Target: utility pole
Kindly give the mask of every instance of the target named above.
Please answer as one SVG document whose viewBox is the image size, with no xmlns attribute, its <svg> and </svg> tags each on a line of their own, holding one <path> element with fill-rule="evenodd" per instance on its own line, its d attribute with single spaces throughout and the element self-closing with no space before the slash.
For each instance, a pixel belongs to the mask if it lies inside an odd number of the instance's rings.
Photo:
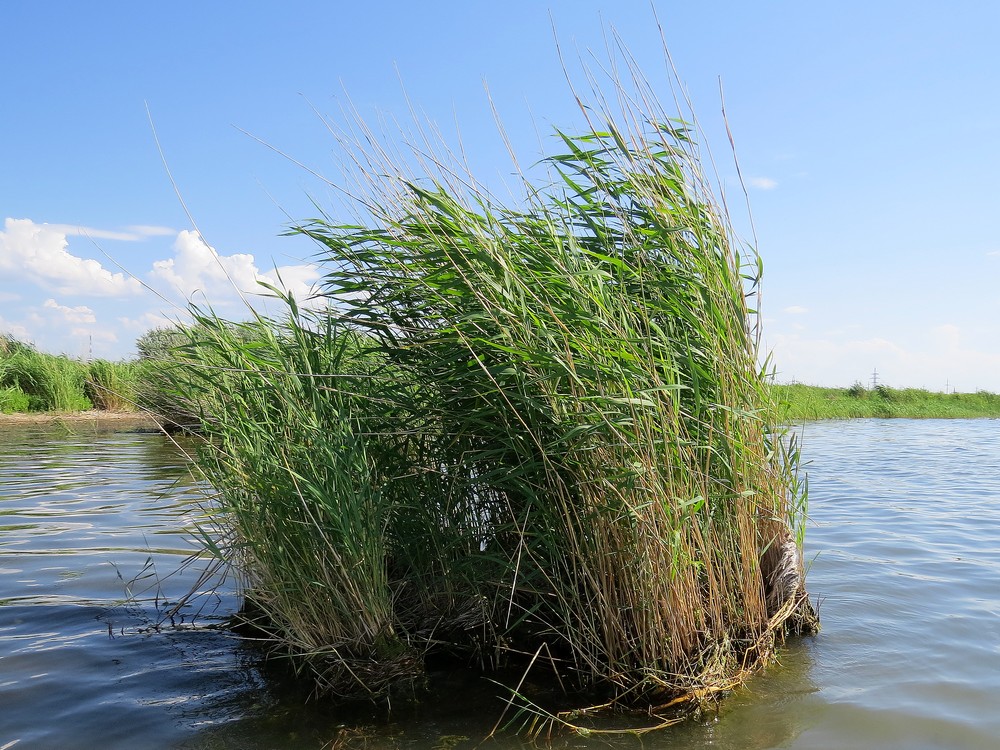
<svg viewBox="0 0 1000 750">
<path fill-rule="evenodd" d="M 876 390 L 878 383 L 878 376 L 877 369 L 873 369 L 873 372 L 871 378 L 872 390 Z"/>
</svg>

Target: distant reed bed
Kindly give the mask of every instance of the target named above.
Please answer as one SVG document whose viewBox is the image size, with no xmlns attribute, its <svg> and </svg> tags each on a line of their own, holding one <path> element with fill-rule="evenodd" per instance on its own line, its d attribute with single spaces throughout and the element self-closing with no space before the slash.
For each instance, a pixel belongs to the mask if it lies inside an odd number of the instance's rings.
<svg viewBox="0 0 1000 750">
<path fill-rule="evenodd" d="M 968 393 L 943 393 L 914 388 L 894 388 L 883 385 L 867 388 L 858 382 L 847 388 L 834 388 L 794 384 L 777 384 L 772 386 L 772 393 L 777 403 L 782 420 L 788 422 L 823 419 L 884 418 L 1000 418 L 1000 395 L 984 391 Z"/>
<path fill-rule="evenodd" d="M 248 618 L 326 692 L 376 697 L 423 675 L 429 656 L 445 654 L 487 668 L 517 661 L 554 672 L 568 691 L 582 691 L 611 707 L 680 714 L 731 688 L 769 660 L 782 634 L 816 626 L 803 585 L 800 552 L 806 495 L 797 478 L 797 452 L 782 437 L 758 357 L 757 313 L 746 304 L 759 282 L 760 264 L 753 250 L 741 250 L 703 175 L 689 128 L 661 113 L 642 84 L 634 94 L 619 86 L 620 112 L 600 105 L 581 108 L 590 124 L 581 134 L 557 133 L 544 182 L 522 175 L 524 199 L 504 205 L 445 154 L 430 154 L 424 143 L 405 159 L 368 137 L 349 157 L 358 168 L 358 219 L 343 223 L 324 216 L 292 228 L 318 242 L 324 275 L 320 304 L 304 309 L 284 294 L 285 315 L 236 323 L 199 308 L 163 377 L 177 409 L 196 415 L 204 438 L 199 463 L 220 494 L 220 535 L 208 544 L 245 576 Z M 575 720 L 539 709 L 520 694 L 521 717 L 571 726 Z"/>
<path fill-rule="evenodd" d="M 115 411 L 134 411 L 136 382 L 138 375 L 135 367 L 132 363 L 100 360 L 85 362 L 62 355 L 52 355 L 40 352 L 33 347 L 9 337 L 0 337 L 0 412 L 56 411 L 68 412 L 96 409 Z"/>
</svg>

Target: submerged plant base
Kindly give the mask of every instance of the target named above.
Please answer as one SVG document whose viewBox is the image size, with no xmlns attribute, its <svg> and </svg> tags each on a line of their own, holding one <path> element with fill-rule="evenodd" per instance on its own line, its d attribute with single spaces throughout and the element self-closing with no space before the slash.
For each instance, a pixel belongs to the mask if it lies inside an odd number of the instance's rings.
<svg viewBox="0 0 1000 750">
<path fill-rule="evenodd" d="M 426 675 L 424 655 L 407 646 L 402 640 L 394 639 L 371 644 L 367 653 L 359 653 L 357 643 L 345 644 L 339 648 L 334 645 L 309 651 L 293 648 L 288 638 L 251 596 L 245 598 L 243 606 L 230 620 L 230 628 L 240 636 L 263 647 L 270 662 L 286 666 L 298 678 L 306 677 L 315 697 L 355 701 L 381 699 L 398 692 L 415 690 Z"/>
<path fill-rule="evenodd" d="M 635 694 L 616 695 L 609 699 L 585 694 L 569 695 L 564 692 L 564 683 L 551 663 L 534 659 L 527 666 L 516 688 L 509 683 L 497 681 L 508 693 L 506 705 L 492 732 L 514 731 L 535 739 L 568 732 L 584 735 L 641 735 L 667 728 L 689 720 L 697 720 L 718 709 L 719 703 L 774 660 L 777 648 L 789 637 L 813 636 L 820 631 L 819 619 L 800 581 L 798 590 L 775 615 L 775 621 L 782 623 L 761 637 L 747 640 L 728 653 L 705 652 L 697 677 L 672 675 L 665 682 L 662 675 L 652 675 L 632 682 Z M 539 680 L 547 680 L 547 690 L 539 688 Z M 525 688 L 529 671 L 536 676 Z M 738 666 L 729 663 L 733 658 Z"/>
<path fill-rule="evenodd" d="M 497 686 L 494 693 L 478 692 L 481 704 L 468 703 L 468 709 L 497 716 L 491 735 L 501 731 L 515 731 L 533 739 L 568 732 L 584 735 L 640 735 L 699 718 L 718 709 L 719 702 L 743 685 L 749 677 L 772 662 L 777 648 L 789 637 L 815 636 L 820 630 L 819 620 L 799 577 L 795 591 L 773 616 L 774 627 L 761 637 L 736 644 L 732 652 L 708 651 L 703 655 L 698 677 L 651 675 L 632 680 L 631 692 L 567 690 L 573 676 L 565 672 L 565 660 L 556 658 L 544 643 L 533 655 L 507 647 L 487 666 L 471 648 L 459 654 L 454 648 L 420 653 L 405 648 L 392 660 L 383 655 L 366 659 L 345 659 L 337 652 L 306 654 L 289 651 L 287 641 L 278 635 L 265 613 L 247 596 L 242 609 L 230 620 L 230 628 L 242 637 L 258 643 L 265 649 L 269 663 L 282 669 L 283 680 L 307 678 L 311 700 L 332 700 L 356 712 L 361 704 L 393 706 L 420 705 L 424 700 L 449 689 L 449 684 L 469 686 L 474 679 Z M 366 737 L 362 729 L 347 731 L 355 739 Z M 361 710 L 372 722 L 378 715 Z M 358 691 L 358 685 L 365 684 L 370 690 Z"/>
</svg>

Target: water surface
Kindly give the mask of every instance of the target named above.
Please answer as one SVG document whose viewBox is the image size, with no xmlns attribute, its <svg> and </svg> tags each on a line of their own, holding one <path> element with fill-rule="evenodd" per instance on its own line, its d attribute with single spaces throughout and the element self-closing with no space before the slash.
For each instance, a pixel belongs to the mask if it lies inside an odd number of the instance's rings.
<svg viewBox="0 0 1000 750">
<path fill-rule="evenodd" d="M 237 605 L 231 581 L 168 620 L 164 613 L 197 581 L 197 566 L 165 579 L 192 551 L 206 489 L 190 477 L 184 454 L 162 436 L 0 426 L 0 745 L 22 748 L 323 748 L 335 743 L 349 747 L 473 748 L 491 728 L 498 714 L 497 687 L 479 678 L 439 685 L 429 701 L 397 700 L 391 708 L 350 710 L 315 701 L 261 663 L 259 651 L 216 627 Z M 994 748 L 1000 745 L 1000 713 L 995 708 L 1000 688 L 1000 420 L 867 421 L 809 423 L 802 435 L 812 497 L 807 546 L 810 590 L 821 606 L 822 634 L 788 644 L 778 664 L 703 719 L 643 739 L 558 737 L 554 747 L 709 748 Z M 510 736 L 488 743 L 495 747 L 522 747 L 522 741 Z"/>
</svg>

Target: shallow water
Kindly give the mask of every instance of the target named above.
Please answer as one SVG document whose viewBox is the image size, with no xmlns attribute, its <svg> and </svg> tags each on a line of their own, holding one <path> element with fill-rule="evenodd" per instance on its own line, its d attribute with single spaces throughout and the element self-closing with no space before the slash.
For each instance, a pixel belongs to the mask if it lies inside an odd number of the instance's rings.
<svg viewBox="0 0 1000 750">
<path fill-rule="evenodd" d="M 191 553 L 205 489 L 188 476 L 184 455 L 160 435 L 54 431 L 50 428 L 0 426 L 0 748 L 287 748 L 320 748 L 339 740 L 349 747 L 473 748 L 489 730 L 499 713 L 494 684 L 470 677 L 463 685 L 449 683 L 422 704 L 398 699 L 390 710 L 332 710 L 263 668 L 256 649 L 215 628 L 237 605 L 229 581 L 170 621 L 163 614 L 197 580 L 198 565 L 162 580 Z M 808 533 L 809 589 L 820 604 L 823 633 L 788 645 L 778 664 L 724 703 L 717 714 L 644 738 L 642 748 L 992 748 L 1000 746 L 1000 561 L 1000 421 L 898 421 L 821 422 L 805 426 L 803 454 L 809 462 L 812 518 Z M 554 747 L 640 747 L 639 740 L 562 737 Z M 368 741 L 350 742 L 358 725 L 368 725 Z M 508 736 L 489 745 L 520 748 L 520 740 Z"/>
</svg>

